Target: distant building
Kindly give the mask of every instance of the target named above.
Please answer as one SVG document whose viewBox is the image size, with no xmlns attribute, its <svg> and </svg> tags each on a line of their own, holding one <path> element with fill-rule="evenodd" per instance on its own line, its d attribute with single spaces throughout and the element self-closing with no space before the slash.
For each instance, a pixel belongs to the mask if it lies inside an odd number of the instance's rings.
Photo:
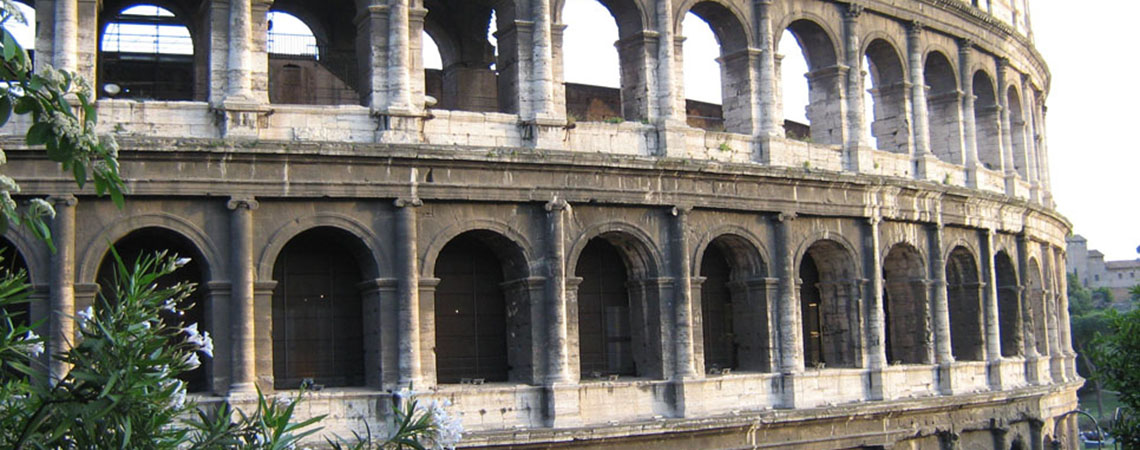
<svg viewBox="0 0 1140 450">
<path fill-rule="evenodd" d="M 1131 308 L 1131 295 L 1129 291 L 1132 287 L 1140 283 L 1140 259 L 1115 261 L 1105 261 L 1104 254 L 1097 250 L 1088 250 L 1087 239 L 1079 235 L 1074 235 L 1066 239 L 1067 247 L 1067 266 L 1071 273 L 1075 273 L 1082 284 L 1090 289 L 1107 288 L 1111 290 L 1114 298 L 1119 307 L 1126 308 Z"/>
</svg>

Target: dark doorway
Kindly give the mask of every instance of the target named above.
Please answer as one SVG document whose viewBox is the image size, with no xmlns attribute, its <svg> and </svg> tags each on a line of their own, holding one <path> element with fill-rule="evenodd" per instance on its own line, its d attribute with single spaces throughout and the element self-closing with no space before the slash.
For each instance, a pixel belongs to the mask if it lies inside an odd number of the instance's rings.
<svg viewBox="0 0 1140 450">
<path fill-rule="evenodd" d="M 595 238 L 588 243 L 582 252 L 577 265 L 576 274 L 583 279 L 578 289 L 578 317 L 580 360 L 580 369 L 583 378 L 606 374 L 637 375 L 637 370 L 633 357 L 629 293 L 627 287 L 627 271 L 621 253 L 605 239 Z"/>
<path fill-rule="evenodd" d="M 710 246 L 701 262 L 701 274 L 705 279 L 701 286 L 701 299 L 705 365 L 706 371 L 726 368 L 737 369 L 737 348 L 733 326 L 734 310 L 732 295 L 729 285 L 732 268 L 723 252 L 717 246 Z"/>
<path fill-rule="evenodd" d="M 469 233 L 461 235 L 447 244 L 440 253 L 434 272 L 440 280 L 436 293 L 435 318 L 437 379 L 438 383 L 459 383 L 466 379 L 482 379 L 486 381 L 508 381 L 510 371 L 507 347 L 507 318 L 504 293 L 501 286 L 504 280 L 503 266 L 491 248 Z"/>
</svg>

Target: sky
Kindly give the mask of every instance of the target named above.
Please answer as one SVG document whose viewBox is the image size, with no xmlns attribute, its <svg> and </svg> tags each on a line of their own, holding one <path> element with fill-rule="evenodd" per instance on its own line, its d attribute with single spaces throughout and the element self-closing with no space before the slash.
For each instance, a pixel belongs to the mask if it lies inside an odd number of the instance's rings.
<svg viewBox="0 0 1140 450">
<path fill-rule="evenodd" d="M 1073 2 L 1060 0 L 1031 0 L 1030 11 L 1036 46 L 1045 58 L 1052 74 L 1047 101 L 1047 138 L 1053 194 L 1058 211 L 1073 223 L 1073 232 L 1087 237 L 1090 247 L 1102 251 L 1108 260 L 1135 259 L 1140 245 L 1140 173 L 1140 139 L 1117 135 L 1140 129 L 1140 115 L 1132 109 L 1140 103 L 1140 84 L 1132 80 L 1140 75 L 1140 58 L 1132 56 L 1138 51 L 1125 45 L 1137 41 L 1131 34 L 1140 11 L 1140 1 L 1112 1 L 1112 14 L 1105 14 L 1102 8 L 1073 6 Z M 567 26 L 564 37 L 564 78 L 569 82 L 618 87 L 618 63 L 614 42 L 618 36 L 616 25 L 606 9 L 596 0 L 567 0 L 562 22 Z M 682 23 L 685 91 L 688 98 L 716 103 L 721 101 L 717 43 L 709 26 L 689 13 Z M 785 55 L 782 65 L 785 118 L 804 122 L 807 87 L 803 74 L 807 66 L 790 34 L 780 39 L 779 53 Z M 301 22 L 291 23 L 288 17 L 274 17 L 274 26 L 279 32 L 304 33 L 308 31 Z M 437 49 L 425 34 L 424 57 L 426 68 L 441 68 Z M 32 31 L 16 25 L 11 29 L 20 42 L 31 42 Z M 179 36 L 170 41 L 176 46 Z"/>
</svg>

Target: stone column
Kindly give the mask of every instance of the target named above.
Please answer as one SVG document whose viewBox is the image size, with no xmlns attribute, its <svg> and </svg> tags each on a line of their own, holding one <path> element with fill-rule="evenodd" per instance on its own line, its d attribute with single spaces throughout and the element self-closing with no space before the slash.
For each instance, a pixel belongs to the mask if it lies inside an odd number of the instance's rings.
<svg viewBox="0 0 1140 450">
<path fill-rule="evenodd" d="M 983 267 L 983 282 L 985 286 L 985 298 L 984 302 L 985 312 L 985 346 L 987 361 L 1001 361 L 1001 346 L 998 311 L 998 297 L 995 266 L 994 261 L 994 229 L 985 229 L 983 251 L 981 255 L 984 259 L 981 263 Z"/>
<path fill-rule="evenodd" d="M 1016 177 L 1017 172 L 1014 161 L 1012 143 L 1012 131 L 1008 100 L 1008 90 L 1009 86 L 1007 78 L 1009 62 L 1007 58 L 999 58 L 997 62 L 997 102 L 1000 107 L 1000 126 L 1001 134 L 1002 156 L 1006 179 L 1007 189 L 1007 195 L 1013 195 L 1012 178 Z"/>
<path fill-rule="evenodd" d="M 247 102 L 254 102 L 252 90 L 252 48 L 253 43 L 252 28 L 252 11 L 251 0 L 230 0 L 229 19 L 229 31 L 227 63 L 227 76 L 226 101 Z"/>
<path fill-rule="evenodd" d="M 531 72 L 529 76 L 529 92 L 527 104 L 520 113 L 526 114 L 525 119 L 550 118 L 554 112 L 554 83 L 552 26 L 550 0 L 531 0 L 534 26 L 532 36 L 532 57 Z"/>
<path fill-rule="evenodd" d="M 844 169 L 857 173 L 861 169 L 859 149 L 863 144 L 864 134 L 864 127 L 863 84 L 864 67 L 859 38 L 858 19 L 864 9 L 863 5 L 856 3 L 847 3 L 845 7 L 843 24 L 844 28 L 844 43 L 845 63 L 849 68 L 846 79 L 846 97 L 847 141 L 845 142 Z"/>
<path fill-rule="evenodd" d="M 567 323 L 568 318 L 566 288 L 565 223 L 569 205 L 566 201 L 555 199 L 545 205 L 548 223 L 548 254 L 546 259 L 547 277 L 547 363 L 545 385 L 549 386 L 570 381 L 568 356 L 569 345 Z"/>
<path fill-rule="evenodd" d="M 417 234 L 417 220 L 416 207 L 423 206 L 420 199 L 412 197 L 395 200 L 396 214 L 395 232 L 397 265 L 397 293 L 399 334 L 398 339 L 398 385 L 404 389 L 417 383 L 422 379 L 421 366 L 420 340 L 419 281 Z"/>
<path fill-rule="evenodd" d="M 655 15 L 659 36 L 657 52 L 657 90 L 655 94 L 658 105 L 659 119 L 668 122 L 683 124 L 685 120 L 684 100 L 679 98 L 679 88 L 682 81 L 677 78 L 677 68 L 679 64 L 676 54 L 677 37 L 673 25 L 673 17 L 672 2 L 665 1 L 654 2 L 656 8 Z"/>
<path fill-rule="evenodd" d="M 975 105 L 976 98 L 973 91 L 971 67 L 971 53 L 973 45 L 972 41 L 968 39 L 959 39 L 959 75 L 963 92 L 962 109 L 964 143 L 967 186 L 977 188 L 977 171 L 979 163 L 977 140 L 977 131 Z"/>
<path fill-rule="evenodd" d="M 953 362 L 951 335 L 945 263 L 945 256 L 943 252 L 943 236 L 944 228 L 942 222 L 936 222 L 932 228 L 930 250 L 931 271 L 934 282 L 932 284 L 932 321 L 934 326 L 935 346 L 935 362 L 940 365 L 947 365 Z"/>
<path fill-rule="evenodd" d="M 675 337 L 675 367 L 673 373 L 673 378 L 679 380 L 697 377 L 694 367 L 693 318 L 693 307 L 691 273 L 691 263 L 688 251 L 687 228 L 687 218 L 691 211 L 691 207 L 678 206 L 673 208 L 672 213 L 675 219 L 673 225 L 672 253 L 674 257 L 676 283 L 674 289 Z"/>
<path fill-rule="evenodd" d="M 885 330 L 886 324 L 884 318 L 883 276 L 882 261 L 880 246 L 880 229 L 881 217 L 876 215 L 867 219 L 869 231 L 870 248 L 867 249 L 870 260 L 868 275 L 871 281 L 871 303 L 868 308 L 868 321 L 867 325 L 868 337 L 868 366 L 872 371 L 881 369 L 887 365 L 885 350 Z"/>
<path fill-rule="evenodd" d="M 1075 363 L 1076 354 L 1072 348 L 1071 331 L 1071 321 L 1068 309 L 1069 305 L 1067 294 L 1067 278 L 1058 281 L 1061 283 L 1058 290 L 1058 319 L 1060 326 L 1058 331 L 1059 335 L 1060 354 L 1064 356 L 1065 363 L 1065 376 L 1066 380 L 1076 379 Z M 1053 250 L 1056 254 L 1057 267 L 1056 272 L 1060 274 L 1068 274 L 1067 270 L 1064 252 L 1060 247 Z"/>
<path fill-rule="evenodd" d="M 391 112 L 401 112 L 410 113 L 413 107 L 411 103 L 410 64 L 411 59 L 409 41 L 409 0 L 390 0 L 389 20 L 388 25 L 387 72 L 387 110 Z"/>
<path fill-rule="evenodd" d="M 797 275 L 795 267 L 795 251 L 791 242 L 791 226 L 796 217 L 794 213 L 781 213 L 776 218 L 776 233 L 780 273 L 778 273 L 779 279 L 779 301 L 778 312 L 779 348 L 780 352 L 779 371 L 784 374 L 803 372 L 804 360 L 799 305 L 799 299 L 797 295 Z"/>
<path fill-rule="evenodd" d="M 924 71 L 921 35 L 923 28 L 922 23 L 915 21 L 908 25 L 907 32 L 908 60 L 912 93 L 911 97 L 913 120 L 912 118 L 914 136 L 912 140 L 916 157 L 924 157 L 930 153 L 929 119 Z"/>
<path fill-rule="evenodd" d="M 390 20 L 391 6 L 384 4 L 370 4 L 365 13 L 359 18 L 357 33 L 367 33 L 368 47 L 368 70 L 362 73 L 362 80 L 367 80 L 368 90 L 368 105 L 373 113 L 379 113 L 387 110 L 388 102 L 388 84 L 389 77 L 388 70 L 389 58 Z"/>
<path fill-rule="evenodd" d="M 1043 315 L 1042 304 L 1036 304 L 1030 300 L 1033 296 L 1028 284 L 1029 265 L 1028 254 L 1029 243 L 1026 234 L 1022 233 L 1017 236 L 1019 285 L 1018 294 L 1020 317 L 1019 324 L 1021 337 L 1020 341 L 1023 346 L 1023 353 L 1028 359 L 1033 360 L 1041 356 L 1037 348 L 1037 337 L 1034 328 L 1036 323 L 1034 311 Z M 1040 261 L 1037 267 L 1040 271 Z"/>
<path fill-rule="evenodd" d="M 52 222 L 52 235 L 57 251 L 51 256 L 51 273 L 49 289 L 50 312 L 49 316 L 48 353 L 51 359 L 48 368 L 48 376 L 52 383 L 59 382 L 67 373 L 71 366 L 54 358 L 68 350 L 76 335 L 74 319 L 75 315 L 75 235 L 77 198 L 69 194 L 49 197 L 57 214 Z"/>
<path fill-rule="evenodd" d="M 231 247 L 231 340 L 232 344 L 231 363 L 231 372 L 229 392 L 231 396 L 243 394 L 252 395 L 255 391 L 256 372 L 255 287 L 253 248 L 253 211 L 259 207 L 259 202 L 252 197 L 246 196 L 234 196 L 227 203 L 227 208 L 232 211 L 230 235 Z"/>
<path fill-rule="evenodd" d="M 1023 78 L 1021 86 L 1023 108 L 1021 119 L 1024 123 L 1023 129 L 1026 157 L 1026 166 L 1027 179 L 1031 185 L 1031 201 L 1040 202 L 1039 166 L 1036 145 L 1036 135 L 1034 113 L 1036 106 L 1036 100 L 1028 80 Z"/>
<path fill-rule="evenodd" d="M 774 42 L 770 9 L 773 0 L 753 0 L 753 8 L 757 30 L 758 41 L 761 51 L 758 60 L 758 100 L 760 108 L 760 135 L 768 137 L 783 136 L 783 126 L 777 119 L 777 84 L 779 76 L 776 69 L 775 54 L 776 50 Z M 759 162 L 768 162 L 765 157 Z M 767 155 L 766 147 L 762 154 Z"/>
<path fill-rule="evenodd" d="M 78 34 L 79 12 L 78 0 L 54 0 L 53 50 L 52 63 L 58 69 L 73 72 L 78 71 Z"/>
</svg>

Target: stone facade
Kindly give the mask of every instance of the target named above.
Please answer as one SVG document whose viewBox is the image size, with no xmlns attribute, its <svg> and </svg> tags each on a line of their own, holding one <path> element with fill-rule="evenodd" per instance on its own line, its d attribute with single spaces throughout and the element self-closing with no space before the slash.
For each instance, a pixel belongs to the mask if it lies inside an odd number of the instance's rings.
<svg viewBox="0 0 1140 450">
<path fill-rule="evenodd" d="M 1105 261 L 1104 254 L 1097 250 L 1088 250 L 1087 239 L 1080 235 L 1074 235 L 1066 238 L 1067 248 L 1067 265 L 1070 273 L 1075 274 L 1083 285 L 1092 289 L 1107 288 L 1112 291 L 1115 302 L 1114 307 L 1122 309 L 1132 309 L 1130 289 L 1140 283 L 1136 275 L 1140 273 L 1140 260 L 1131 260 Z"/>
<path fill-rule="evenodd" d="M 561 64 L 561 1 L 330 0 L 318 11 L 302 0 L 166 1 L 193 31 L 197 101 L 99 100 L 100 127 L 118 136 L 129 197 L 124 209 L 75 186 L 37 151 L 20 146 L 24 122 L 2 128 L 9 170 L 29 195 L 49 195 L 56 201 L 55 253 L 17 229 L 3 237 L 27 266 L 37 293 L 31 316 L 47 319 L 55 352 L 74 331 L 73 312 L 94 302 L 104 256 L 112 243 L 137 242 L 139 248 L 173 246 L 196 259 L 202 325 L 216 336 L 217 352 L 199 381 L 201 399 L 247 399 L 255 387 L 289 396 L 312 367 L 331 368 L 300 414 L 325 414 L 328 432 L 382 428 L 389 389 L 412 387 L 427 398 L 448 399 L 464 421 L 465 445 L 718 448 L 762 447 L 1040 448 L 1055 439 L 1075 449 L 1076 376 L 1064 286 L 1068 222 L 1052 208 L 1045 134 L 1046 65 L 1032 45 L 1024 1 L 606 0 L 620 31 L 622 122 L 568 122 Z M 266 55 L 266 11 L 278 8 L 313 22 L 318 42 L 355 53 L 357 104 L 307 105 L 270 103 L 274 72 Z M 129 4 L 121 1 L 39 0 L 37 59 L 94 76 L 101 23 Z M 713 24 L 721 47 L 723 132 L 688 126 L 681 74 L 680 21 L 689 10 Z M 809 142 L 784 137 L 775 38 L 786 28 L 804 46 L 810 70 Z M 444 57 L 440 104 L 426 105 L 420 31 L 432 34 Z M 304 336 L 319 336 L 328 351 L 302 352 Z M 497 22 L 497 52 L 484 37 L 492 9 Z M 875 93 L 874 117 L 863 117 L 864 89 Z M 327 293 L 351 308 L 319 306 Z M 874 86 L 862 86 L 862 70 L 871 70 Z"/>
</svg>

